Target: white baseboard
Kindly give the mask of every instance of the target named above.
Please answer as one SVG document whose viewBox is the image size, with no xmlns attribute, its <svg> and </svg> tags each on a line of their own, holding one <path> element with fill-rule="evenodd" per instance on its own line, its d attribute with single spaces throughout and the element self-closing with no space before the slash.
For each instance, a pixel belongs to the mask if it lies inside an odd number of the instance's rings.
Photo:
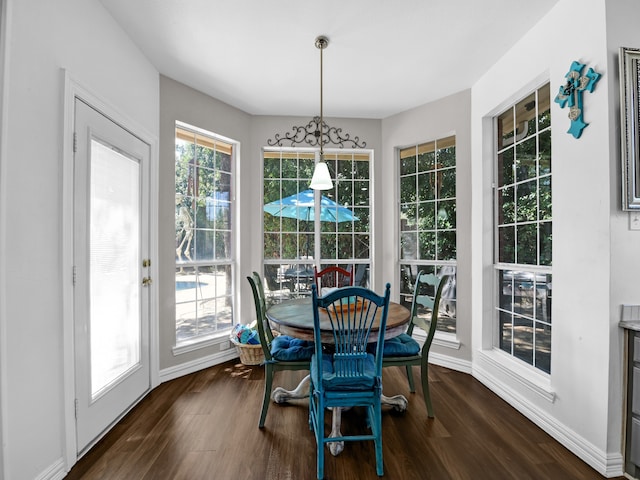
<svg viewBox="0 0 640 480">
<path fill-rule="evenodd" d="M 429 352 L 429 363 L 447 368 L 464 373 L 471 374 L 472 370 L 472 365 L 470 361 L 457 358 L 432 352 Z"/>
<path fill-rule="evenodd" d="M 238 357 L 238 352 L 234 349 L 228 349 L 220 352 L 172 367 L 161 370 L 159 378 L 161 383 L 178 378 L 185 375 L 231 360 Z"/>
<path fill-rule="evenodd" d="M 624 460 L 621 453 L 609 454 L 597 448 L 569 428 L 550 419 L 547 413 L 540 410 L 525 399 L 515 391 L 509 389 L 487 370 L 468 361 L 441 354 L 430 352 L 429 357 L 429 363 L 472 375 L 491 390 L 586 463 L 607 478 L 624 475 Z"/>
<path fill-rule="evenodd" d="M 58 460 L 51 465 L 44 471 L 39 474 L 34 480 L 62 480 L 66 475 L 68 473 L 65 468 L 65 464 L 64 460 L 61 456 Z"/>
<path fill-rule="evenodd" d="M 597 448 L 591 443 L 566 426 L 560 423 L 523 397 L 516 391 L 507 387 L 501 382 L 487 369 L 477 362 L 473 366 L 472 375 L 496 394 L 508 403 L 561 444 L 601 474 L 607 477 L 624 476 L 624 461 L 621 453 L 610 454 Z"/>
</svg>

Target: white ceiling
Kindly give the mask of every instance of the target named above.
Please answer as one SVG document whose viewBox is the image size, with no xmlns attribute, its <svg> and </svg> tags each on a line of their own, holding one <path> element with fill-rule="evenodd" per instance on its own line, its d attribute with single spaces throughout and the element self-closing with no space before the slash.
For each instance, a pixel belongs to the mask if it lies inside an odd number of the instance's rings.
<svg viewBox="0 0 640 480">
<path fill-rule="evenodd" d="M 99 0 L 161 73 L 251 114 L 318 116 L 320 100 L 320 52 L 315 46 L 315 37 L 322 35 L 329 37 L 329 45 L 324 51 L 324 115 L 329 117 L 383 118 L 468 88 L 523 35 L 556 4 L 558 0 L 328 0 L 320 2 L 303 0 Z"/>
</svg>

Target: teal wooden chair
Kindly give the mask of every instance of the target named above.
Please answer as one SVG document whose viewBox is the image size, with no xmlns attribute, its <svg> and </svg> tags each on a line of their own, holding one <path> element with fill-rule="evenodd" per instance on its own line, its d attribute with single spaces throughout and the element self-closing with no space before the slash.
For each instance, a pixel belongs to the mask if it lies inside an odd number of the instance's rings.
<svg viewBox="0 0 640 480">
<path fill-rule="evenodd" d="M 347 442 L 373 440 L 375 445 L 376 471 L 378 476 L 383 476 L 382 428 L 381 417 L 382 375 L 382 349 L 389 305 L 390 286 L 388 283 L 383 297 L 364 287 L 342 287 L 319 298 L 316 285 L 312 285 L 315 351 L 311 363 L 311 391 L 309 403 L 309 422 L 317 443 L 317 478 L 322 479 L 324 475 L 324 464 L 325 444 L 331 442 Z M 325 413 L 327 408 L 338 408 L 362 406 L 367 408 L 367 421 L 370 432 L 358 435 L 342 435 L 328 438 L 325 433 Z M 379 325 L 377 346 L 374 354 L 367 351 L 373 324 Z M 324 336 L 325 345 L 321 344 Z"/>
<path fill-rule="evenodd" d="M 412 367 L 418 364 L 421 368 L 420 374 L 424 400 L 429 417 L 433 419 L 434 413 L 429 389 L 428 374 L 428 356 L 437 325 L 439 306 L 443 288 L 449 278 L 448 274 L 441 277 L 420 271 L 417 276 L 414 288 L 411 310 L 411 320 L 406 332 L 384 342 L 383 359 L 383 368 L 393 366 L 405 367 L 409 384 L 410 392 L 415 393 L 415 388 Z M 426 332 L 427 336 L 422 346 L 412 337 L 415 327 L 419 327 Z M 419 314 L 424 314 L 425 308 L 428 312 L 426 317 Z"/>
<path fill-rule="evenodd" d="M 252 275 L 247 277 L 252 289 L 256 311 L 257 327 L 265 359 L 263 364 L 265 368 L 265 385 L 261 412 L 258 426 L 263 429 L 269 405 L 275 371 L 286 370 L 309 370 L 311 357 L 314 351 L 313 342 L 299 339 L 285 335 L 274 336 L 266 316 L 266 299 L 264 293 L 264 289 L 260 275 L 254 271 Z"/>
</svg>

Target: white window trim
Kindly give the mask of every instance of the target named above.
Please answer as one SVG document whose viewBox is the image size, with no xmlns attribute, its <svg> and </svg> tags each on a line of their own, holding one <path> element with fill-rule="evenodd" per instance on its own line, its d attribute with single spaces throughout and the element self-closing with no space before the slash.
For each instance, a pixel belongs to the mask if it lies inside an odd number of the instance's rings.
<svg viewBox="0 0 640 480">
<path fill-rule="evenodd" d="M 276 147 L 268 146 L 263 146 L 261 152 L 261 164 L 260 168 L 261 180 L 260 205 L 264 206 L 264 157 L 266 152 L 303 153 L 313 153 L 316 163 L 320 161 L 320 149 L 315 147 L 289 146 Z M 374 150 L 366 148 L 325 148 L 324 152 L 326 156 L 332 155 L 349 154 L 365 154 L 369 156 L 369 179 L 370 201 L 369 206 L 370 212 L 374 212 Z M 369 236 L 369 257 L 366 259 L 359 258 L 347 259 L 337 259 L 335 263 L 364 264 L 369 265 L 369 286 L 374 285 L 374 278 L 375 274 L 374 267 L 375 222 L 374 215 L 370 213 Z M 264 272 L 264 265 L 279 265 L 284 263 L 293 264 L 300 264 L 309 263 L 309 261 L 304 259 L 264 259 L 264 223 L 260 220 L 261 251 L 262 271 Z M 320 268 L 320 261 L 330 261 L 330 259 L 322 259 L 313 251 L 313 264 Z M 316 230 L 314 225 L 314 235 L 319 235 L 321 230 Z M 319 246 L 319 241 L 314 243 Z"/>
<path fill-rule="evenodd" d="M 505 385 L 512 384 L 517 384 L 525 387 L 529 390 L 550 403 L 555 403 L 556 393 L 552 387 L 550 375 L 546 374 L 540 370 L 515 358 L 499 349 L 494 347 L 493 349 L 478 350 L 476 358 L 474 360 L 474 374 L 478 373 L 481 378 L 492 377 L 491 384 L 496 385 L 502 390 L 506 389 Z M 495 374 L 499 374 L 501 378 L 496 380 Z M 494 375 L 489 374 L 490 370 Z"/>
<path fill-rule="evenodd" d="M 542 393 L 542 397 L 550 398 L 551 404 L 555 399 L 555 394 L 550 385 L 550 375 L 534 366 L 498 348 L 500 332 L 498 327 L 499 321 L 496 314 L 498 310 L 498 293 L 497 271 L 502 270 L 519 270 L 553 275 L 552 266 L 546 266 L 498 262 L 498 241 L 496 236 L 497 214 L 496 206 L 497 176 L 497 154 L 498 150 L 496 141 L 497 123 L 497 118 L 500 113 L 512 107 L 532 93 L 537 91 L 550 82 L 547 74 L 541 74 L 508 100 L 487 115 L 483 124 L 483 142 L 492 149 L 487 151 L 490 162 L 491 181 L 489 185 L 490 199 L 488 205 L 491 218 L 491 235 L 490 239 L 492 255 L 489 261 L 491 269 L 489 285 L 491 311 L 488 321 L 491 341 L 489 345 L 478 351 L 488 359 L 503 372 L 507 372 L 522 384 Z M 487 327 L 483 318 L 483 333 Z M 536 94 L 536 105 L 539 100 Z"/>
<path fill-rule="evenodd" d="M 457 337 L 457 334 L 436 331 L 433 340 L 433 344 L 436 345 L 455 350 L 459 350 L 461 345 L 461 344 Z M 426 339 L 427 333 L 420 329 L 414 329 L 412 336 L 422 345 Z"/>
<path fill-rule="evenodd" d="M 431 266 L 435 267 L 452 266 L 456 268 L 456 278 L 458 273 L 458 257 L 456 248 L 456 256 L 455 260 L 444 260 L 402 259 L 401 244 L 401 234 L 400 237 L 396 237 L 397 244 L 396 249 L 397 259 L 395 269 L 396 282 L 399 286 L 401 278 L 400 267 L 402 265 Z M 455 333 L 448 333 L 436 330 L 434 335 L 433 344 L 447 348 L 459 350 L 461 345 L 458 336 L 458 328 L 459 320 L 457 314 L 458 297 L 456 293 L 456 329 Z M 394 172 L 396 176 L 396 197 L 397 231 L 401 233 L 401 221 L 399 211 L 401 203 L 400 198 L 400 176 L 397 163 Z M 417 143 L 412 143 L 394 148 L 394 156 L 399 163 L 401 150 L 420 145 Z M 426 337 L 419 328 L 413 334 L 422 345 Z M 457 189 L 458 169 L 457 150 L 456 152 L 456 163 L 455 167 L 456 173 L 456 209 L 458 206 L 458 196 Z M 440 140 L 450 137 L 455 137 L 457 143 L 457 136 L 455 130 L 439 137 Z M 456 244 L 458 239 L 458 227 L 456 221 Z M 438 139 L 431 140 L 437 144 Z"/>
<path fill-rule="evenodd" d="M 237 217 L 239 209 L 237 193 L 239 182 L 237 175 L 238 169 L 237 165 L 240 159 L 240 142 L 225 136 L 207 130 L 176 119 L 175 126 L 201 134 L 232 145 L 231 180 L 232 184 L 231 207 L 232 241 L 232 253 L 231 260 L 207 262 L 206 265 L 231 265 L 231 285 L 232 317 L 234 321 L 230 327 L 210 334 L 196 336 L 186 340 L 178 341 L 176 333 L 176 326 L 175 309 L 173 318 L 174 328 L 174 345 L 171 350 L 174 356 L 187 353 L 223 343 L 228 337 L 239 316 L 239 311 L 238 307 L 241 302 L 237 299 L 236 279 L 238 268 L 236 255 L 238 251 L 239 231 L 233 226 L 238 225 Z M 175 133 L 174 135 L 174 149 L 175 147 Z M 175 272 L 175 261 L 174 263 L 174 276 Z M 173 291 L 175 296 L 175 288 Z"/>
<path fill-rule="evenodd" d="M 519 403 L 526 411 L 530 405 L 523 405 L 520 394 L 508 385 L 523 385 L 528 390 L 551 403 L 555 401 L 556 393 L 552 386 L 551 376 L 534 367 L 523 362 L 494 347 L 496 299 L 494 282 L 495 278 L 494 247 L 493 234 L 495 226 L 494 219 L 494 210 L 495 128 L 495 117 L 527 93 L 539 88 L 549 81 L 549 70 L 539 73 L 490 110 L 482 114 L 481 131 L 476 140 L 481 153 L 481 162 L 472 162 L 472 186 L 476 188 L 476 194 L 472 195 L 472 218 L 477 219 L 472 229 L 482 240 L 472 246 L 473 254 L 477 261 L 473 264 L 472 281 L 481 286 L 472 293 L 472 310 L 480 312 L 479 328 L 473 331 L 472 375 L 512 404 Z"/>
<path fill-rule="evenodd" d="M 204 336 L 195 337 L 192 339 L 181 342 L 172 347 L 172 352 L 174 356 L 177 356 L 213 346 L 223 344 L 228 344 L 229 340 L 229 333 L 231 329 L 226 329 L 215 333 Z"/>
</svg>

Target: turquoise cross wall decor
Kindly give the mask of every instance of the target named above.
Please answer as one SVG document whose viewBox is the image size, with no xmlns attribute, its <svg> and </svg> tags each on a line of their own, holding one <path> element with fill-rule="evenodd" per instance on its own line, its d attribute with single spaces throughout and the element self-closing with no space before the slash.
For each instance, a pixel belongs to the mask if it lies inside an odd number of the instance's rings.
<svg viewBox="0 0 640 480">
<path fill-rule="evenodd" d="M 582 72 L 585 65 L 574 60 L 566 76 L 567 81 L 565 85 L 559 88 L 559 92 L 554 101 L 563 108 L 568 104 L 569 108 L 569 112 L 568 116 L 571 121 L 571 125 L 567 133 L 571 134 L 576 138 L 580 137 L 583 130 L 588 124 L 583 121 L 583 91 L 593 92 L 596 83 L 602 75 L 590 68 L 583 77 Z"/>
</svg>

